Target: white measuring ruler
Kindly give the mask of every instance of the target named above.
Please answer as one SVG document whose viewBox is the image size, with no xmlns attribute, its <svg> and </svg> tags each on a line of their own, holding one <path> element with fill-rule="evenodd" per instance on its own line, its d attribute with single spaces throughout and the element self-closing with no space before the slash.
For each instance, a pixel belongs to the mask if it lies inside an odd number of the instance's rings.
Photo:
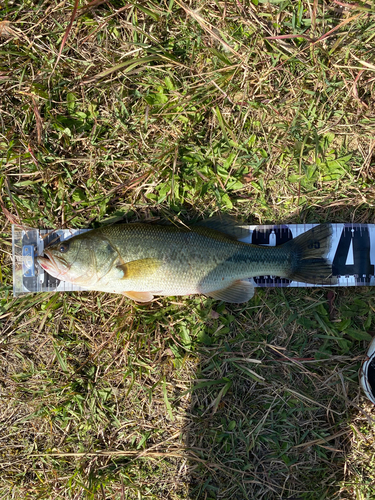
<svg viewBox="0 0 375 500">
<path fill-rule="evenodd" d="M 299 287 L 322 286 L 375 286 L 375 224 L 333 223 L 332 228 L 331 248 L 327 256 L 328 261 L 332 263 L 332 275 L 338 279 L 335 285 L 317 285 L 289 280 L 275 276 L 261 276 L 252 278 L 256 287 Z M 77 234 L 88 231 L 87 229 L 81 230 L 68 229 L 53 231 L 54 230 L 21 229 L 13 225 L 12 230 L 13 256 L 13 290 L 15 296 L 26 293 L 60 291 L 78 291 L 84 288 L 65 282 L 60 281 L 46 273 L 37 263 L 36 256 L 42 255 L 45 246 L 65 240 Z M 243 226 L 245 236 L 240 240 L 252 244 L 274 246 L 282 244 L 307 231 L 318 224 L 288 224 L 284 225 L 257 225 Z"/>
</svg>

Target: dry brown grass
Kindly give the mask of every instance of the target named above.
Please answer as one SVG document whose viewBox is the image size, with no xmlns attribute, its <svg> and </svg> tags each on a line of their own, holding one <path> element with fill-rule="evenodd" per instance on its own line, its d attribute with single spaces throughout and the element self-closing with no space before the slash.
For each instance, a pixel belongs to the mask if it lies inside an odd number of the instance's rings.
<svg viewBox="0 0 375 500">
<path fill-rule="evenodd" d="M 374 291 L 363 288 L 335 290 L 333 317 L 324 290 L 261 290 L 249 305 L 225 307 L 207 298 L 164 299 L 147 306 L 137 306 L 121 298 L 97 293 L 11 297 L 10 221 L 37 227 L 91 227 L 118 220 L 173 219 L 189 220 L 223 210 L 252 222 L 354 221 L 374 223 L 374 17 L 372 5 L 346 7 L 332 1 L 262 2 L 155 3 L 91 2 L 86 10 L 80 5 L 63 46 L 75 2 L 19 1 L 0 5 L 0 182 L 3 214 L 1 218 L 0 375 L 0 491 L 3 498 L 193 499 L 362 499 L 374 497 L 372 408 L 359 392 L 357 374 L 367 343 L 346 335 L 342 325 L 349 324 L 353 334 L 373 333 Z"/>
</svg>

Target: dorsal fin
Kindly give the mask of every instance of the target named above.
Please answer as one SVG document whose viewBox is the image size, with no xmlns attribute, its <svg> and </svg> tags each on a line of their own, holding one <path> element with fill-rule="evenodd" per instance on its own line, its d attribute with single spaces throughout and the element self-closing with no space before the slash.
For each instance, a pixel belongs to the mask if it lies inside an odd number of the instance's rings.
<svg viewBox="0 0 375 500">
<path fill-rule="evenodd" d="M 243 227 L 239 221 L 236 218 L 226 214 L 219 214 L 199 222 L 195 224 L 195 227 L 203 227 L 215 230 L 222 233 L 227 235 L 236 240 L 243 239 L 249 235 L 249 231 Z"/>
</svg>

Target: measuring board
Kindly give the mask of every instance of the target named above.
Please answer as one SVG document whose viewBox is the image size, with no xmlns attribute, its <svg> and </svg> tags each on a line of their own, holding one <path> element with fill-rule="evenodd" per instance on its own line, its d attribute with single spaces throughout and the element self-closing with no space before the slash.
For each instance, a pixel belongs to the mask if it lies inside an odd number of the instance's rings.
<svg viewBox="0 0 375 500">
<path fill-rule="evenodd" d="M 331 223 L 333 231 L 330 250 L 326 258 L 332 265 L 332 275 L 338 279 L 334 285 L 318 285 L 293 281 L 275 276 L 261 276 L 250 278 L 256 287 L 299 287 L 322 286 L 375 286 L 375 224 Z M 63 230 L 55 230 L 22 229 L 12 224 L 13 264 L 13 288 L 14 296 L 27 293 L 59 291 L 79 291 L 85 289 L 76 285 L 61 281 L 51 276 L 38 265 L 36 257 L 43 254 L 45 247 L 65 240 L 75 235 L 88 231 L 88 229 L 80 230 L 67 229 Z M 288 224 L 286 225 L 258 225 L 242 226 L 244 230 L 244 237 L 240 240 L 250 244 L 273 246 L 280 245 L 320 224 Z"/>
</svg>

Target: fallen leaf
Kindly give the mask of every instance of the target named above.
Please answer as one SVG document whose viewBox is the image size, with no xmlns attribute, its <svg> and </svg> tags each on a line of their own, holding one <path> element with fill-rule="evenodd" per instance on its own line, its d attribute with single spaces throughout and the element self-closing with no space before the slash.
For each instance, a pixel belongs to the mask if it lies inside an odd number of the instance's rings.
<svg viewBox="0 0 375 500">
<path fill-rule="evenodd" d="M 7 38 L 8 38 L 14 35 L 14 31 L 12 30 L 10 26 L 10 22 L 6 20 L 0 22 L 0 37 Z"/>
<path fill-rule="evenodd" d="M 213 310 L 211 310 L 210 315 L 212 319 L 218 319 L 220 316 L 220 314 Z"/>
<path fill-rule="evenodd" d="M 251 174 L 253 173 L 249 173 L 247 174 L 242 178 L 242 182 L 247 183 L 248 183 L 255 180 L 255 177 Z"/>
</svg>

